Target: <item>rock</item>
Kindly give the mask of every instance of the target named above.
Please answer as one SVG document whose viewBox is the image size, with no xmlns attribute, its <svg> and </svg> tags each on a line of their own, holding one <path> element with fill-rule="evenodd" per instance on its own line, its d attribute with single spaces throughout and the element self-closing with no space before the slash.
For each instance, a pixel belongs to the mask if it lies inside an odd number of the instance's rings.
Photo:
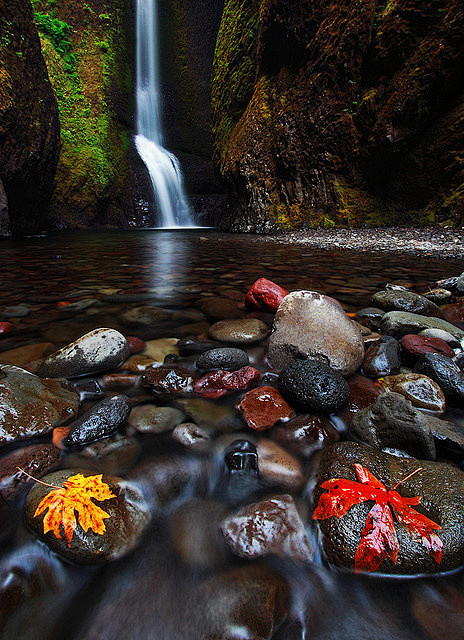
<svg viewBox="0 0 464 640">
<path fill-rule="evenodd" d="M 177 345 L 180 355 L 185 356 L 196 354 L 200 354 L 206 351 L 214 349 L 218 347 L 219 343 L 212 341 L 200 338 L 195 338 L 189 337 L 187 338 L 182 338 L 178 341 Z"/>
<path fill-rule="evenodd" d="M 98 328 L 84 335 L 79 339 L 47 357 L 39 370 L 39 375 L 43 377 L 63 377 L 70 378 L 116 368 L 129 357 L 129 346 L 123 335 L 114 329 L 104 328 Z"/>
<path fill-rule="evenodd" d="M 413 373 L 406 373 L 392 376 L 386 376 L 383 381 L 383 386 L 390 391 L 401 394 L 416 407 L 437 413 L 444 413 L 446 406 L 445 397 L 441 389 L 438 384 L 426 375 Z"/>
<path fill-rule="evenodd" d="M 73 388 L 79 395 L 80 400 L 97 400 L 103 398 L 104 394 L 97 380 L 93 379 L 88 379 L 86 380 L 80 380 L 73 383 Z"/>
<path fill-rule="evenodd" d="M 8 210 L 8 202 L 6 194 L 3 185 L 2 181 L 0 179 L 0 238 L 11 237 Z M 0 334 L 1 336 L 1 329 Z"/>
<path fill-rule="evenodd" d="M 186 395 L 193 392 L 194 380 L 193 374 L 189 370 L 182 367 L 164 365 L 155 369 L 147 369 L 142 376 L 142 385 L 149 387 L 155 396 L 161 401 L 168 400 L 173 397 L 181 395 Z"/>
<path fill-rule="evenodd" d="M 29 307 L 23 304 L 12 306 L 4 307 L 0 313 L 0 317 L 4 318 L 13 318 L 24 317 L 28 315 L 31 311 Z"/>
<path fill-rule="evenodd" d="M 201 311 L 208 317 L 219 320 L 238 318 L 244 317 L 245 313 L 243 310 L 239 309 L 236 302 L 227 298 L 217 297 L 208 297 L 201 301 Z"/>
<path fill-rule="evenodd" d="M 129 426 L 141 433 L 163 433 L 171 430 L 182 422 L 185 417 L 184 413 L 178 409 L 171 407 L 161 407 L 151 404 L 144 404 L 136 407 L 131 410 L 128 420 Z"/>
<path fill-rule="evenodd" d="M 59 308 L 60 313 L 72 315 L 73 314 L 77 314 L 95 305 L 99 301 L 96 299 L 84 299 L 71 303 L 67 304 Z"/>
<path fill-rule="evenodd" d="M 186 447 L 190 447 L 195 450 L 202 450 L 208 448 L 213 434 L 213 430 L 206 427 L 197 425 L 194 423 L 184 423 L 176 425 L 172 433 L 172 437 L 177 441 Z"/>
<path fill-rule="evenodd" d="M 141 446 L 134 438 L 123 435 L 120 433 L 115 433 L 114 435 L 92 443 L 79 450 L 67 454 L 68 466 L 79 468 L 83 467 L 97 473 L 103 473 L 111 475 L 120 474 L 125 472 L 135 463 L 141 452 Z"/>
<path fill-rule="evenodd" d="M 448 302 L 452 299 L 453 295 L 449 290 L 442 288 L 437 288 L 429 291 L 423 294 L 425 298 L 429 299 L 434 303 L 438 305 L 446 304 Z"/>
<path fill-rule="evenodd" d="M 464 324 L 464 298 L 459 298 L 455 303 L 451 304 L 444 305 L 442 309 L 443 311 L 443 317 L 449 322 L 453 324 L 462 325 Z"/>
<path fill-rule="evenodd" d="M 128 398 L 124 395 L 116 395 L 109 398 L 105 398 L 95 405 L 77 420 L 69 425 L 69 433 L 62 443 L 67 447 L 80 446 L 110 436 L 122 426 L 128 418 L 130 411 L 130 406 Z"/>
<path fill-rule="evenodd" d="M 246 366 L 249 364 L 249 359 L 247 354 L 242 349 L 222 347 L 223 348 L 211 349 L 202 353 L 196 362 L 196 366 L 198 369 L 207 371 L 220 369 L 225 370 L 236 370 Z"/>
<path fill-rule="evenodd" d="M 120 316 L 120 320 L 127 326 L 134 326 L 141 325 L 146 326 L 168 320 L 171 316 L 171 312 L 163 308 L 148 306 L 144 306 L 140 307 L 134 307 L 124 313 Z"/>
<path fill-rule="evenodd" d="M 274 313 L 276 312 L 283 299 L 289 293 L 287 291 L 275 283 L 265 278 L 258 278 L 247 293 L 245 299 L 245 305 L 251 309 L 258 309 Z"/>
<path fill-rule="evenodd" d="M 238 637 L 256 640 L 270 640 L 287 615 L 289 594 L 287 585 L 283 578 L 272 569 L 266 566 L 255 563 L 229 569 L 208 579 L 200 586 L 192 603 L 192 621 L 191 628 L 196 630 L 196 636 L 205 640 L 231 640 Z M 236 636 L 239 629 L 240 636 Z"/>
<path fill-rule="evenodd" d="M 347 427 L 350 423 L 352 418 L 359 410 L 369 406 L 373 403 L 380 394 L 384 392 L 384 388 L 376 382 L 361 375 L 355 375 L 349 379 L 350 396 L 341 416 Z"/>
<path fill-rule="evenodd" d="M 318 476 L 318 485 L 314 497 L 315 505 L 323 491 L 320 486 L 323 482 L 333 478 L 345 478 L 357 481 L 353 464 L 362 464 L 388 488 L 393 487 L 420 466 L 421 471 L 402 483 L 398 490 L 401 496 L 421 496 L 421 503 L 417 510 L 441 525 L 442 529 L 436 533 L 443 542 L 443 559 L 438 565 L 418 539 L 413 539 L 401 524 L 394 523 L 399 543 L 398 559 L 396 565 L 387 558 L 378 569 L 379 573 L 411 575 L 425 573 L 436 573 L 455 569 L 463 564 L 464 536 L 461 525 L 464 514 L 464 473 L 454 466 L 449 464 L 398 457 L 379 452 L 370 447 L 352 442 L 335 443 L 322 451 Z M 322 534 L 323 547 L 329 562 L 333 565 L 353 569 L 354 557 L 368 512 L 373 506 L 372 501 L 354 506 L 341 518 L 332 517 L 317 521 Z"/>
<path fill-rule="evenodd" d="M 295 413 L 294 409 L 287 403 L 278 390 L 273 387 L 267 386 L 261 386 L 245 393 L 237 407 L 244 417 L 249 427 L 258 431 L 269 429 L 274 426 L 277 422 L 281 421 L 285 422 L 294 417 Z"/>
<path fill-rule="evenodd" d="M 178 339 L 176 338 L 164 338 L 156 340 L 151 340 L 147 341 L 143 354 L 153 359 L 155 362 L 162 363 L 167 355 L 170 354 L 179 355 L 179 351 L 177 347 Z"/>
<path fill-rule="evenodd" d="M 440 309 L 435 303 L 428 299 L 411 291 L 401 290 L 386 290 L 375 293 L 371 299 L 372 304 L 386 311 L 402 311 L 427 316 L 442 317 L 442 313 Z"/>
<path fill-rule="evenodd" d="M 437 418 L 431 415 L 426 415 L 427 421 L 432 434 L 433 434 L 437 446 L 441 445 L 442 446 L 449 451 L 459 452 L 461 456 L 464 452 L 464 432 L 463 428 L 456 425 L 454 423 Z"/>
<path fill-rule="evenodd" d="M 458 276 L 458 277 L 455 283 L 455 291 L 458 296 L 464 296 L 464 272 Z"/>
<path fill-rule="evenodd" d="M 44 514 L 33 516 L 42 499 L 51 492 L 51 488 L 36 483 L 30 491 L 25 502 L 25 520 L 27 525 L 37 537 L 59 555 L 78 564 L 95 564 L 117 559 L 125 555 L 136 546 L 150 518 L 150 513 L 141 493 L 136 486 L 119 477 L 103 475 L 102 482 L 107 484 L 114 497 L 100 502 L 95 499 L 94 504 L 105 511 L 110 516 L 104 519 L 105 531 L 102 535 L 95 533 L 90 528 L 85 532 L 78 517 L 69 548 L 65 539 L 57 538 L 52 530 L 44 533 Z M 80 472 L 86 477 L 94 475 L 92 471 L 80 469 L 68 469 L 54 472 L 44 477 L 43 481 L 61 488 L 64 481 Z"/>
<path fill-rule="evenodd" d="M 315 415 L 304 415 L 295 418 L 286 424 L 276 427 L 272 433 L 272 438 L 285 448 L 293 453 L 305 458 L 309 458 L 318 450 L 339 440 L 340 437 L 337 431 L 325 416 Z"/>
<path fill-rule="evenodd" d="M 432 586 L 427 584 L 418 584 L 412 596 L 411 610 L 415 620 L 423 632 L 425 637 L 431 640 L 445 640 L 445 635 L 450 638 L 462 639 L 464 626 L 464 596 L 462 592 L 462 588 L 444 583 Z"/>
<path fill-rule="evenodd" d="M 140 353 L 138 354 L 132 355 L 125 361 L 123 366 L 124 370 L 130 373 L 136 374 L 141 373 L 146 370 L 160 365 L 161 364 L 151 357 L 147 355 Z"/>
<path fill-rule="evenodd" d="M 398 341 L 390 336 L 384 336 L 377 342 L 370 346 L 366 352 L 363 363 L 362 368 L 364 375 L 368 377 L 375 378 L 387 375 L 395 374 L 399 372 L 401 367 L 401 354 L 400 345 Z"/>
<path fill-rule="evenodd" d="M 101 385 L 104 390 L 111 390 L 124 391 L 135 390 L 140 384 L 142 376 L 134 373 L 109 373 L 101 377 L 100 382 Z"/>
<path fill-rule="evenodd" d="M 226 405 L 221 405 L 203 398 L 187 398 L 185 399 L 176 399 L 175 404 L 192 420 L 198 425 L 202 427 L 211 428 L 216 431 L 235 431 L 241 427 L 243 423 L 237 410 Z"/>
<path fill-rule="evenodd" d="M 224 504 L 211 500 L 199 498 L 193 498 L 181 504 L 172 515 L 169 527 L 171 543 L 173 548 L 177 554 L 186 565 L 202 570 L 216 568 L 226 563 L 229 558 L 229 553 L 220 532 L 220 523 L 226 515 L 228 509 Z"/>
<path fill-rule="evenodd" d="M 356 312 L 356 316 L 360 319 L 360 323 L 368 327 L 373 331 L 377 331 L 380 327 L 381 320 L 386 311 L 375 307 L 368 307 L 360 310 Z"/>
<path fill-rule="evenodd" d="M 126 336 L 126 340 L 127 340 L 129 346 L 130 354 L 136 354 L 141 352 L 145 349 L 146 345 L 146 343 L 141 339 L 137 337 L 133 336 Z"/>
<path fill-rule="evenodd" d="M 436 353 L 425 353 L 418 361 L 414 367 L 413 373 L 421 373 L 429 377 L 439 385 L 448 401 L 452 402 L 461 402 L 464 398 L 464 373 L 453 360 L 447 357 Z"/>
<path fill-rule="evenodd" d="M 379 449 L 392 449 L 402 451 L 413 457 L 434 460 L 436 456 L 435 443 L 426 419 L 423 413 L 413 407 L 411 403 L 399 394 L 392 392 L 380 395 L 371 406 L 361 410 L 353 417 L 350 428 L 350 433 L 365 443 Z"/>
<path fill-rule="evenodd" d="M 448 332 L 440 329 L 434 328 L 428 328 L 419 332 L 419 336 L 439 338 L 449 344 L 453 349 L 457 348 L 461 348 L 460 342 L 452 335 Z"/>
<path fill-rule="evenodd" d="M 280 369 L 291 363 L 294 358 L 323 355 L 327 358 L 332 368 L 344 375 L 349 375 L 358 369 L 362 362 L 364 354 L 364 347 L 362 337 L 339 303 L 334 299 L 312 291 L 296 291 L 287 295 L 281 304 L 275 316 L 273 330 L 269 340 L 267 358 L 272 367 Z"/>
<path fill-rule="evenodd" d="M 65 388 L 58 380 L 42 380 L 38 377 L 22 369 L 8 365 L 0 365 L 0 447 L 5 444 L 39 436 L 50 433 L 54 427 L 60 425 L 77 413 L 79 405 L 79 398 L 77 394 Z"/>
<path fill-rule="evenodd" d="M 259 381 L 261 377 L 261 373 L 252 367 L 247 366 L 235 371 L 224 371 L 220 370 L 209 373 L 203 376 L 197 380 L 194 386 L 194 392 L 199 395 L 206 398 L 216 398 L 247 388 L 252 384 Z"/>
<path fill-rule="evenodd" d="M 445 341 L 440 338 L 434 337 L 430 337 L 412 334 L 407 334 L 401 338 L 401 347 L 408 354 L 416 359 L 426 353 L 439 353 L 451 359 L 454 355 L 454 351 Z"/>
<path fill-rule="evenodd" d="M 418 333 L 427 328 L 434 328 L 446 331 L 457 339 L 461 343 L 464 338 L 464 331 L 453 325 L 445 320 L 438 318 L 431 317 L 399 311 L 392 311 L 386 313 L 383 317 L 381 323 L 381 328 L 383 332 L 398 339 L 407 334 Z"/>
<path fill-rule="evenodd" d="M 270 497 L 242 508 L 235 514 L 224 519 L 220 525 L 221 530 L 227 543 L 234 553 L 241 558 L 252 559 L 273 555 L 291 559 L 295 561 L 310 562 L 314 555 L 312 547 L 292 497 L 287 494 Z"/>
<path fill-rule="evenodd" d="M 270 485 L 278 487 L 284 491 L 293 492 L 298 491 L 304 483 L 305 479 L 300 462 L 292 455 L 275 442 L 266 438 L 260 438 L 257 443 L 258 465 L 259 473 L 260 477 Z"/>
<path fill-rule="evenodd" d="M 254 318 L 237 319 L 223 320 L 213 324 L 210 328 L 209 333 L 212 338 L 221 342 L 226 342 L 236 344 L 252 344 L 260 341 L 266 338 L 269 333 L 268 326 L 261 320 Z"/>
<path fill-rule="evenodd" d="M 34 484 L 34 480 L 18 469 L 18 467 L 36 479 L 40 478 L 59 467 L 61 455 L 59 449 L 52 445 L 47 444 L 45 445 L 34 445 L 23 447 L 8 454 L 1 459 L 0 482 L 0 495 L 7 502 L 13 501 Z"/>
<path fill-rule="evenodd" d="M 0 322 L 0 336 L 8 333 L 12 331 L 13 330 L 14 326 L 12 323 L 8 322 Z"/>
<path fill-rule="evenodd" d="M 26 345 L 5 351 L 0 353 L 0 364 L 8 364 L 20 367 L 23 367 L 29 363 L 31 363 L 44 357 L 44 355 L 52 352 L 55 347 L 52 343 L 45 342 L 47 343 L 42 343 Z"/>
<path fill-rule="evenodd" d="M 349 394 L 349 388 L 348 384 L 341 374 L 323 362 L 313 359 L 295 361 L 280 373 L 278 384 L 281 392 L 291 405 L 304 411 L 310 410 L 328 412 L 334 411 L 344 406 L 348 400 Z"/>
</svg>

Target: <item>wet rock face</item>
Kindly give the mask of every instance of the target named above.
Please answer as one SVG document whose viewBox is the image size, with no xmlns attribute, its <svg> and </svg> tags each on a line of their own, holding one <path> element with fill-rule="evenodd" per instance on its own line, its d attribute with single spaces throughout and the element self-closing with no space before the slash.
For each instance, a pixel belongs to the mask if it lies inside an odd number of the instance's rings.
<svg viewBox="0 0 464 640">
<path fill-rule="evenodd" d="M 434 303 L 423 296 L 407 290 L 396 290 L 390 290 L 380 291 L 373 295 L 371 299 L 372 305 L 380 308 L 386 311 L 390 311 L 394 310 L 403 311 L 429 316 L 442 317 L 442 313 L 439 307 Z"/>
<path fill-rule="evenodd" d="M 462 196 L 459 190 L 459 166 L 454 149 L 461 147 L 459 122 L 462 117 L 460 77 L 463 19 L 459 1 L 452 1 L 443 12 L 430 3 L 418 5 L 414 0 L 383 6 L 373 3 L 333 4 L 319 1 L 308 3 L 280 0 L 238 3 L 227 1 L 217 45 L 213 73 L 213 142 L 216 162 L 230 189 L 222 226 L 224 230 L 265 233 L 280 226 L 286 228 L 332 221 L 357 225 L 385 219 L 387 202 L 402 196 L 405 208 L 398 214 L 406 220 L 408 209 L 424 209 L 436 202 L 440 219 L 462 220 Z"/>
<path fill-rule="evenodd" d="M 3 499 L 8 502 L 13 501 L 33 485 L 34 481 L 18 469 L 18 467 L 37 479 L 59 467 L 61 455 L 59 449 L 52 445 L 47 445 L 33 445 L 21 448 L 2 458 L 0 477 L 0 494 Z"/>
<path fill-rule="evenodd" d="M 34 22 L 31 4 L 25 0 L 13 0 L 0 5 L 0 31 L 4 36 L 0 50 L 0 67 L 2 71 L 0 98 L 0 177 L 8 202 L 10 228 L 13 233 L 34 232 L 47 227 L 47 207 L 51 192 L 60 149 L 60 131 L 57 102 L 49 80 L 46 67 L 42 55 L 40 42 Z"/>
<path fill-rule="evenodd" d="M 7 365 L 0 365 L 0 446 L 8 443 L 35 437 L 51 432 L 52 428 L 60 425 L 77 413 L 79 405 L 79 395 L 63 387 L 59 381 L 53 380 L 44 380 L 20 368 Z"/>
<path fill-rule="evenodd" d="M 373 378 L 399 373 L 401 366 L 401 359 L 400 346 L 398 341 L 390 336 L 383 336 L 380 341 L 370 346 L 366 352 L 364 359 L 362 368 L 365 376 Z"/>
<path fill-rule="evenodd" d="M 249 364 L 249 358 L 245 351 L 240 349 L 223 347 L 225 348 L 212 349 L 202 353 L 196 362 L 196 367 L 201 370 L 209 371 L 218 369 L 233 370 L 239 369 Z"/>
<path fill-rule="evenodd" d="M 115 432 L 125 423 L 130 413 L 130 406 L 128 398 L 123 395 L 117 395 L 104 399 L 95 405 L 75 422 L 68 425 L 70 430 L 63 442 L 65 446 L 70 447 L 82 445 L 107 437 Z"/>
<path fill-rule="evenodd" d="M 414 367 L 414 372 L 426 375 L 436 382 L 442 390 L 446 398 L 453 403 L 462 403 L 464 399 L 464 373 L 458 366 L 458 365 L 447 357 L 437 353 L 427 353 L 421 357 Z"/>
<path fill-rule="evenodd" d="M 353 464 L 361 464 L 377 477 L 388 489 L 419 467 L 423 468 L 397 489 L 402 496 L 422 496 L 420 506 L 416 509 L 443 527 L 437 533 L 443 543 L 443 555 L 441 563 L 437 564 L 420 541 L 412 539 L 409 534 L 399 523 L 394 524 L 400 546 L 396 565 L 389 559 L 385 559 L 378 571 L 382 573 L 401 574 L 435 573 L 456 568 L 463 564 L 464 538 L 461 524 L 464 513 L 464 472 L 451 465 L 437 462 L 400 458 L 379 452 L 372 448 L 351 442 L 343 442 L 328 447 L 322 454 L 314 500 L 316 504 L 324 490 L 319 485 L 332 478 L 345 478 L 357 481 Z M 332 517 L 317 521 L 323 536 L 323 545 L 328 560 L 336 566 L 353 568 L 355 554 L 368 513 L 374 503 L 370 501 L 352 507 L 340 518 Z"/>
</svg>

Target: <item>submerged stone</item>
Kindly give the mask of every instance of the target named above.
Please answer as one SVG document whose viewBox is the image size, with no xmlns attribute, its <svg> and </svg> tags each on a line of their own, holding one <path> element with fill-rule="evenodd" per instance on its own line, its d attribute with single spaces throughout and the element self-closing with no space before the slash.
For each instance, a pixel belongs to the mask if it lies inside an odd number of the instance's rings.
<svg viewBox="0 0 464 640">
<path fill-rule="evenodd" d="M 256 318 L 244 318 L 240 319 L 223 320 L 213 324 L 210 328 L 209 333 L 212 338 L 221 342 L 226 342 L 236 344 L 252 344 L 260 341 L 267 337 L 269 333 L 269 328 L 263 321 Z"/>
<path fill-rule="evenodd" d="M 371 299 L 372 304 L 386 311 L 391 311 L 393 310 L 402 311 L 429 316 L 442 317 L 442 313 L 439 307 L 433 302 L 425 297 L 410 291 L 394 289 L 396 290 L 387 290 L 378 292 L 373 295 Z"/>
<path fill-rule="evenodd" d="M 124 424 L 128 417 L 130 412 L 130 406 L 128 398 L 124 395 L 116 395 L 109 398 L 105 398 L 95 405 L 76 421 L 68 425 L 69 429 L 69 433 L 63 440 L 63 444 L 68 447 L 84 445 L 108 436 L 112 434 L 116 431 Z"/>
<path fill-rule="evenodd" d="M 262 386 L 246 392 L 237 407 L 241 412 L 250 428 L 259 431 L 269 429 L 275 425 L 279 421 L 286 421 L 295 416 L 295 410 L 287 403 L 278 390 L 273 387 L 267 386 Z"/>
</svg>

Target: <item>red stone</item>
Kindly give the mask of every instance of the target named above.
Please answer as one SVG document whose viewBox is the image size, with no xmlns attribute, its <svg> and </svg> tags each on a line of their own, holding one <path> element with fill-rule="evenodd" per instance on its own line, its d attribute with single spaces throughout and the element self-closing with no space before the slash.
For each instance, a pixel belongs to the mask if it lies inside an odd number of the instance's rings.
<svg viewBox="0 0 464 640">
<path fill-rule="evenodd" d="M 137 337 L 133 336 L 126 336 L 126 339 L 129 344 L 130 352 L 132 354 L 134 354 L 142 352 L 146 347 L 146 343 L 141 339 Z"/>
<path fill-rule="evenodd" d="M 406 334 L 401 340 L 401 345 L 403 349 L 413 356 L 419 357 L 426 353 L 437 353 L 449 357 L 454 357 L 454 350 L 449 346 L 447 342 L 440 338 L 421 336 L 413 334 Z"/>
<path fill-rule="evenodd" d="M 352 418 L 357 412 L 371 405 L 381 393 L 385 391 L 384 387 L 379 382 L 358 374 L 349 379 L 350 394 L 348 402 L 340 416 L 347 429 Z"/>
<path fill-rule="evenodd" d="M 0 322 L 0 335 L 8 333 L 13 330 L 13 324 L 9 322 Z"/>
<path fill-rule="evenodd" d="M 237 407 L 242 413 L 249 427 L 255 430 L 261 431 L 272 428 L 279 421 L 287 421 L 295 416 L 295 411 L 285 400 L 275 388 L 268 386 L 263 386 L 246 392 Z"/>
<path fill-rule="evenodd" d="M 246 295 L 245 300 L 245 305 L 249 308 L 254 309 L 258 309 L 271 312 L 276 312 L 283 299 L 288 293 L 287 291 L 275 283 L 265 278 L 259 278 L 252 286 Z"/>
<path fill-rule="evenodd" d="M 251 366 L 246 366 L 234 371 L 218 370 L 203 376 L 197 381 L 194 387 L 194 392 L 206 398 L 217 398 L 230 393 L 247 388 L 251 384 L 260 380 L 262 374 Z"/>
<path fill-rule="evenodd" d="M 445 305 L 442 308 L 443 313 L 444 317 L 447 321 L 451 323 L 460 325 L 464 325 L 464 301 L 459 301 L 454 303 Z"/>
</svg>

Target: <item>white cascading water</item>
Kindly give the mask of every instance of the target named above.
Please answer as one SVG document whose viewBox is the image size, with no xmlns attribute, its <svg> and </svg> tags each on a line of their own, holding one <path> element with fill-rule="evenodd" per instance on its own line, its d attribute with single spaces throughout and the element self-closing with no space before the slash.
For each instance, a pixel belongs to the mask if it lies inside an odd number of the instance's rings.
<svg viewBox="0 0 464 640">
<path fill-rule="evenodd" d="M 135 142 L 139 154 L 148 169 L 159 208 L 161 217 L 159 227 L 189 227 L 194 225 L 184 191 L 182 174 L 177 158 L 163 147 L 161 123 L 159 86 L 157 10 L 157 0 L 137 0 L 136 62 L 137 66 L 136 81 L 137 131 Z"/>
</svg>

